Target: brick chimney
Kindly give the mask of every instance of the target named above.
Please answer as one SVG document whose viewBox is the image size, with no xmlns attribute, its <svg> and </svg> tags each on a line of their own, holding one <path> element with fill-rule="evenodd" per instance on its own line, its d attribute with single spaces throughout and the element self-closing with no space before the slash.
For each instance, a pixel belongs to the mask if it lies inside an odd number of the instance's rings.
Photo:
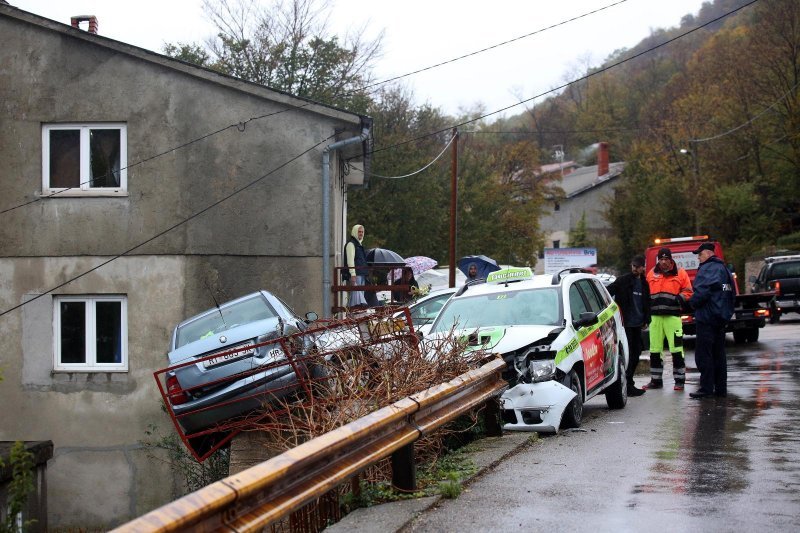
<svg viewBox="0 0 800 533">
<path fill-rule="evenodd" d="M 84 22 L 88 22 L 88 32 L 94 34 L 98 34 L 98 24 L 97 17 L 93 15 L 89 16 L 85 15 L 83 16 L 75 16 L 71 17 L 71 23 L 72 27 L 80 29 L 79 23 Z"/>
<path fill-rule="evenodd" d="M 597 157 L 597 166 L 598 164 L 597 176 L 600 177 L 605 175 L 609 173 L 609 165 L 608 142 L 598 142 Z"/>
</svg>

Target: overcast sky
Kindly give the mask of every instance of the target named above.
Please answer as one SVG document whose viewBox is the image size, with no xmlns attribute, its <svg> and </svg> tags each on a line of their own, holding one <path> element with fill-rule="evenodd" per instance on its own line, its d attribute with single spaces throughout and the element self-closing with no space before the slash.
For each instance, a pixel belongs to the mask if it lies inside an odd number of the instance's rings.
<svg viewBox="0 0 800 533">
<path fill-rule="evenodd" d="M 624 0 L 618 4 L 591 15 L 504 46 L 404 79 L 420 103 L 428 102 L 450 113 L 482 103 L 487 111 L 503 108 L 563 84 L 568 75 L 585 71 L 587 57 L 595 66 L 616 49 L 633 47 L 654 29 L 678 26 L 683 15 L 697 14 L 703 0 Z M 331 18 L 331 28 L 341 34 L 351 28 L 367 25 L 367 35 L 374 36 L 381 30 L 385 31 L 383 56 L 375 68 L 378 79 L 385 79 L 403 74 L 527 34 L 615 3 L 620 0 L 406 0 L 400 3 L 381 0 L 336 0 Z M 66 24 L 73 15 L 96 15 L 101 35 L 161 53 L 165 42 L 200 42 L 215 33 L 202 8 L 202 0 L 7 0 L 14 6 Z M 518 107 L 503 114 L 512 116 L 524 108 Z"/>
</svg>

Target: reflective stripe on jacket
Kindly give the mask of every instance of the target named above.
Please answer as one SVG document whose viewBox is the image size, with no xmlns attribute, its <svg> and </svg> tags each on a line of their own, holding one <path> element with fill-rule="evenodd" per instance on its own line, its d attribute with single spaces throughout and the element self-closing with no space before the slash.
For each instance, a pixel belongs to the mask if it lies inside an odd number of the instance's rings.
<svg viewBox="0 0 800 533">
<path fill-rule="evenodd" d="M 679 316 L 692 294 L 691 282 L 685 269 L 674 266 L 669 272 L 661 272 L 658 265 L 647 274 L 647 280 L 650 291 L 650 311 L 652 315 L 666 315 Z"/>
</svg>

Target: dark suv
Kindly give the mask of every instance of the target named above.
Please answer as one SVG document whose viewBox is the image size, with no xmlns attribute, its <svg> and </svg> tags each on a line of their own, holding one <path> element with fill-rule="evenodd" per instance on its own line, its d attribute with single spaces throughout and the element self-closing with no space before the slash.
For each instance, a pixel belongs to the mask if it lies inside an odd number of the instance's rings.
<svg viewBox="0 0 800 533">
<path fill-rule="evenodd" d="M 789 312 L 800 312 L 800 255 L 792 255 L 790 256 L 778 256 L 765 258 L 765 264 L 757 277 L 751 277 L 750 280 L 753 284 L 752 288 L 753 292 L 775 291 L 775 295 L 769 303 L 770 311 L 770 322 L 774 323 L 779 321 L 782 314 Z"/>
</svg>

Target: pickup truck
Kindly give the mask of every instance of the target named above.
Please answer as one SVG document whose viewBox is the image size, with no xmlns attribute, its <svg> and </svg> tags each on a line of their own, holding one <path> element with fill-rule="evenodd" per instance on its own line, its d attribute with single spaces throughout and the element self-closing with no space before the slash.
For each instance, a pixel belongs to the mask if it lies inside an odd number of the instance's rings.
<svg viewBox="0 0 800 533">
<path fill-rule="evenodd" d="M 759 337 L 760 328 L 764 327 L 770 312 L 767 308 L 761 305 L 771 299 L 775 293 L 769 292 L 764 292 L 756 294 L 740 294 L 738 282 L 734 272 L 735 305 L 734 314 L 726 327 L 726 331 L 732 332 L 735 343 L 756 342 Z M 660 248 L 665 247 L 671 250 L 673 259 L 679 268 L 684 268 L 693 283 L 699 266 L 698 256 L 692 253 L 700 244 L 712 240 L 706 235 L 697 236 L 655 239 L 653 246 L 647 248 L 645 255 L 647 273 L 655 266 L 657 253 Z M 696 329 L 693 312 L 687 310 L 681 317 L 684 335 L 695 335 Z M 715 255 L 723 261 L 725 260 L 721 244 L 715 241 Z"/>
<path fill-rule="evenodd" d="M 779 321 L 782 314 L 789 312 L 800 313 L 800 255 L 765 257 L 765 263 L 758 275 L 750 278 L 753 292 L 772 291 L 775 295 L 769 300 L 770 322 L 775 324 Z"/>
</svg>

